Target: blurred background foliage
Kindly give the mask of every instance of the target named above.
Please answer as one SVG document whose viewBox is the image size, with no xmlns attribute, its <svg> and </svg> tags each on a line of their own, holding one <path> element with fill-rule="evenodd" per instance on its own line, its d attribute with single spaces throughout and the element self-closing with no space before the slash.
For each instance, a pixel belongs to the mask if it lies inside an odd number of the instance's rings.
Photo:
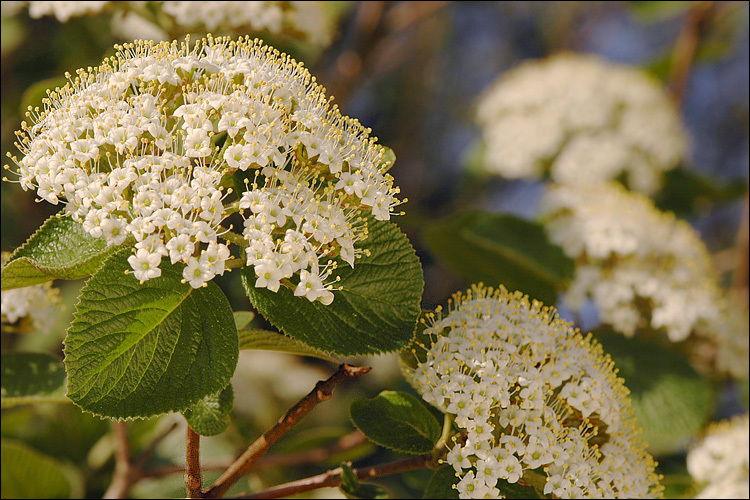
<svg viewBox="0 0 750 500">
<path fill-rule="evenodd" d="M 407 200 L 404 216 L 395 219 L 417 250 L 425 276 L 424 308 L 433 308 L 472 281 L 459 268 L 437 258 L 452 238 L 430 227 L 434 220 L 449 216 L 476 217 L 471 211 L 512 214 L 532 218 L 543 183 L 488 177 L 477 167 L 479 130 L 473 119 L 477 97 L 500 75 L 526 61 L 568 50 L 597 54 L 608 60 L 640 67 L 673 86 L 675 47 L 695 8 L 711 10 L 701 22 L 697 47 L 682 95 L 681 112 L 691 140 L 689 168 L 673 171 L 655 201 L 662 208 L 674 211 L 697 227 L 727 282 L 746 257 L 736 239 L 744 217 L 747 225 L 748 137 L 748 2 L 332 2 L 337 24 L 331 45 L 323 49 L 269 37 L 268 42 L 302 60 L 346 114 L 358 119 L 398 156 L 391 172 Z M 45 89 L 64 84 L 63 73 L 99 64 L 121 40 L 112 35 L 110 10 L 62 23 L 53 17 L 30 18 L 24 10 L 2 19 L 2 95 L 1 132 L 3 158 L 10 150 L 27 105 L 39 105 Z M 234 380 L 235 406 L 230 427 L 221 435 L 203 440 L 202 455 L 208 480 L 251 439 L 257 437 L 300 397 L 331 372 L 332 364 L 311 358 L 244 351 Z M 68 493 L 99 497 L 107 490 L 113 465 L 113 440 L 108 423 L 80 412 L 74 405 L 38 405 L 2 410 L 2 436 L 77 469 Z M 351 432 L 347 408 L 354 399 L 374 396 L 383 389 L 412 391 L 400 376 L 394 355 L 355 361 L 374 365 L 373 373 L 335 393 L 333 400 L 321 405 L 271 451 L 281 454 L 330 445 Z M 707 418 L 719 418 L 747 411 L 747 384 L 721 386 L 713 397 L 703 382 L 695 381 L 690 393 L 704 409 L 715 399 L 712 412 L 676 431 L 680 446 L 660 441 L 654 450 L 668 476 L 666 496 L 689 493 L 690 482 L 684 466 L 684 449 L 692 432 Z M 2 251 L 14 250 L 59 207 L 34 202 L 34 195 L 9 182 L 1 183 Z M 327 461 L 302 464 L 290 470 L 261 465 L 229 494 L 323 472 L 346 459 L 363 466 L 393 459 L 397 454 L 362 442 Z M 140 481 L 131 492 L 134 497 L 183 496 L 183 474 L 174 468 L 184 464 L 184 432 L 170 432 L 149 457 L 148 467 L 165 474 Z M 61 344 L 81 282 L 62 282 L 63 312 L 53 335 L 3 335 L 3 348 L 61 354 Z M 168 416 L 130 423 L 130 444 L 135 458 L 179 418 Z M 395 498 L 420 496 L 430 473 L 419 470 L 381 481 Z M 251 308 L 235 272 L 219 281 L 236 311 Z M 624 354 L 614 358 L 633 374 L 638 364 Z M 583 329 L 596 327 L 596 317 L 583 314 Z M 540 251 L 539 262 L 548 262 L 549 256 Z"/>
</svg>

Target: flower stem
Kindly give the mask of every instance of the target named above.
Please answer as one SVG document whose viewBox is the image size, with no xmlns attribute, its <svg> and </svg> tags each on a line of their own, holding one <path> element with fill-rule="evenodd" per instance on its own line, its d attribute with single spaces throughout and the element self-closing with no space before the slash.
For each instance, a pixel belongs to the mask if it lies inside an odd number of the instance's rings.
<svg viewBox="0 0 750 500">
<path fill-rule="evenodd" d="M 248 242 L 240 235 L 231 231 L 231 226 L 227 229 L 219 225 L 220 237 L 243 248 L 245 248 L 249 246 Z"/>
</svg>

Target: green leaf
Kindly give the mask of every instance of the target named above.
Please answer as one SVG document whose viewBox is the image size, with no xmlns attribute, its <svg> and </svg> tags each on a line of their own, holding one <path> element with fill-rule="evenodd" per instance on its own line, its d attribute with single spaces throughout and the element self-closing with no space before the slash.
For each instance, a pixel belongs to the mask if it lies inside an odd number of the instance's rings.
<svg viewBox="0 0 750 500">
<path fill-rule="evenodd" d="M 336 359 L 297 340 L 286 336 L 280 333 L 258 329 L 244 329 L 238 331 L 239 337 L 239 348 L 245 350 L 263 350 L 287 353 L 314 357 L 334 362 L 338 362 Z"/>
<path fill-rule="evenodd" d="M 441 427 L 434 415 L 415 397 L 409 394 L 395 391 L 383 391 L 376 397 L 368 400 L 362 399 L 353 402 L 350 408 L 350 417 L 355 426 L 372 441 L 381 446 L 406 453 L 417 454 L 430 452 L 441 436 Z"/>
<path fill-rule="evenodd" d="M 234 395 L 231 383 L 223 390 L 217 393 L 206 396 L 188 409 L 182 412 L 190 427 L 197 433 L 203 436 L 212 436 L 222 433 L 228 426 L 230 422 L 229 414 L 233 408 L 234 400 Z"/>
<path fill-rule="evenodd" d="M 664 184 L 662 188 L 655 198 L 655 202 L 658 208 L 664 211 L 671 211 L 681 216 L 690 215 L 708 208 L 714 204 L 733 201 L 742 197 L 748 189 L 747 181 L 740 179 L 729 181 L 724 181 L 687 168 L 682 167 L 671 170 L 665 173 Z"/>
<path fill-rule="evenodd" d="M 667 1 L 663 0 L 655 1 L 638 1 L 632 0 L 627 3 L 632 13 L 641 20 L 645 22 L 652 22 L 663 21 L 681 15 L 689 9 L 696 2 L 688 1 Z"/>
<path fill-rule="evenodd" d="M 394 151 L 390 148 L 383 146 L 382 147 L 384 154 L 383 160 L 380 164 L 380 171 L 384 172 L 390 169 L 394 164 L 396 160 L 396 156 Z"/>
<path fill-rule="evenodd" d="M 124 249 L 109 258 L 98 272 L 90 278 L 81 291 L 76 313 L 65 340 L 65 362 L 68 373 L 68 396 L 82 408 L 95 414 L 115 418 L 150 417 L 164 412 L 185 410 L 206 396 L 216 393 L 227 386 L 238 361 L 238 337 L 230 305 L 215 282 L 196 290 L 181 282 L 183 266 L 170 264 L 165 258 L 161 264 L 162 276 L 141 283 L 131 274 L 124 273 L 131 268 L 126 260 L 131 249 Z"/>
<path fill-rule="evenodd" d="M 342 481 L 341 486 L 342 490 L 347 491 L 351 491 L 355 490 L 359 486 L 359 482 L 351 467 L 351 464 L 343 463 L 341 464 L 342 472 Z"/>
<path fill-rule="evenodd" d="M 254 286 L 256 278 L 253 268 L 247 267 L 242 269 L 243 284 L 253 305 L 268 321 L 288 335 L 319 350 L 347 356 L 394 351 L 406 345 L 411 339 L 419 312 L 423 283 L 421 266 L 413 248 L 406 237 L 395 224 L 369 219 L 369 235 L 361 247 L 370 251 L 370 255 L 357 259 L 354 270 L 347 264 L 339 261 L 340 291 L 336 291 L 334 301 L 328 306 L 293 295 L 293 291 L 283 286 L 276 292 Z"/>
<path fill-rule="evenodd" d="M 428 248 L 437 258 L 472 282 L 481 282 L 494 286 L 501 284 L 510 290 L 519 290 L 549 305 L 556 303 L 556 291 L 573 275 L 574 263 L 562 250 L 549 241 L 541 225 L 507 214 L 491 214 L 479 212 L 468 212 L 435 222 L 427 226 L 425 235 Z"/>
<path fill-rule="evenodd" d="M 1 356 L 2 374 L 0 403 L 3 408 L 24 404 L 51 402 L 55 403 L 70 402 L 65 396 L 65 386 L 66 382 L 65 371 L 62 361 L 51 355 L 42 353 L 14 352 L 4 352 Z"/>
<path fill-rule="evenodd" d="M 341 463 L 342 473 L 342 481 L 340 488 L 346 497 L 352 499 L 383 499 L 388 498 L 388 492 L 383 488 L 379 486 L 371 484 L 363 484 L 359 482 L 350 465 L 346 463 Z"/>
<path fill-rule="evenodd" d="M 496 486 L 504 498 L 521 499 L 532 499 L 545 498 L 540 494 L 532 486 L 524 486 L 518 483 L 511 483 L 500 478 Z"/>
<path fill-rule="evenodd" d="M 80 476 L 49 456 L 40 453 L 20 442 L 3 440 L 0 444 L 2 459 L 0 469 L 2 473 L 2 479 L 0 490 L 2 498 L 24 498 L 28 499 L 43 498 L 71 498 L 81 494 L 82 488 Z"/>
<path fill-rule="evenodd" d="M 247 326 L 255 317 L 255 313 L 251 311 L 236 311 L 232 314 L 234 315 L 235 325 L 238 330 L 239 330 Z"/>
<path fill-rule="evenodd" d="M 55 215 L 50 218 L 20 247 L 12 254 L 2 271 L 2 290 L 17 288 L 33 285 L 56 279 L 70 280 L 84 278 L 95 272 L 106 258 L 120 248 L 112 246 L 108 247 L 104 238 L 93 238 L 85 231 L 80 223 L 74 221 L 68 216 Z"/>
<path fill-rule="evenodd" d="M 690 438 L 696 435 L 703 427 L 711 412 L 712 395 L 708 382 L 696 372 L 682 355 L 658 343 L 638 338 L 627 338 L 602 327 L 596 332 L 596 338 L 611 356 L 618 371 L 618 376 L 623 378 L 626 386 L 631 392 L 630 396 L 637 424 L 643 429 L 642 438 L 648 443 L 650 452 L 654 455 L 664 455 L 681 450 Z"/>
<path fill-rule="evenodd" d="M 459 480 L 452 465 L 445 465 L 434 472 L 427 485 L 422 497 L 424 499 L 458 499 L 459 495 L 458 491 L 454 486 L 458 484 Z"/>
</svg>

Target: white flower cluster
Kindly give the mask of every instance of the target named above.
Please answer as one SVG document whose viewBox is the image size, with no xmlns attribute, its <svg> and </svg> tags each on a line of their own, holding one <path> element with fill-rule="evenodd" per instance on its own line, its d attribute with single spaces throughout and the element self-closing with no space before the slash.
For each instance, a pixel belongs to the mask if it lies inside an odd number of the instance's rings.
<svg viewBox="0 0 750 500">
<path fill-rule="evenodd" d="M 653 459 L 646 451 L 632 416 L 627 390 L 615 373 L 612 361 L 590 336 L 584 337 L 568 323 L 558 318 L 555 311 L 517 292 L 509 293 L 505 288 L 495 289 L 473 286 L 465 295 L 456 294 L 450 312 L 432 317 L 423 333 L 431 342 L 415 352 L 416 364 L 413 369 L 405 362 L 406 374 L 423 398 L 444 412 L 455 415 L 455 424 L 462 430 L 446 457 L 460 478 L 458 488 L 461 498 L 501 498 L 498 481 L 531 485 L 556 498 L 627 498 L 658 496 L 661 490 Z"/>
<path fill-rule="evenodd" d="M 322 47 L 328 46 L 333 38 L 335 12 L 328 12 L 333 9 L 320 1 L 276 1 L 270 0 L 238 1 L 167 1 L 31 1 L 3 2 L 3 17 L 13 16 L 28 5 L 29 14 L 33 19 L 51 15 L 64 23 L 75 17 L 100 14 L 107 6 L 116 12 L 113 18 L 113 31 L 122 36 L 128 34 L 130 39 L 147 34 L 157 40 L 166 40 L 165 26 L 158 26 L 152 22 L 160 17 L 170 20 L 166 23 L 171 28 L 177 27 L 183 30 L 197 30 L 225 34 L 268 34 L 296 39 Z M 147 9 L 157 12 L 157 17 L 142 16 Z"/>
<path fill-rule="evenodd" d="M 720 423 L 712 424 L 709 428 L 707 434 L 699 444 L 688 453 L 687 460 L 688 471 L 696 482 L 700 483 L 703 489 L 694 498 L 750 498 L 750 481 L 748 473 L 750 466 L 750 421 L 747 414 Z"/>
<path fill-rule="evenodd" d="M 330 44 L 333 27 L 324 10 L 323 2 L 310 1 L 165 1 L 160 3 L 163 11 L 173 17 L 177 24 L 186 28 L 204 27 L 208 31 L 233 31 L 242 29 L 246 32 L 267 32 L 274 35 L 285 34 L 322 46 Z"/>
<path fill-rule="evenodd" d="M 388 221 L 398 190 L 386 171 L 392 163 L 386 152 L 356 120 L 341 115 L 303 65 L 257 40 L 207 37 L 194 44 L 138 42 L 121 47 L 97 69 L 81 70 L 69 84 L 50 93 L 43 112 L 28 113 L 35 123 L 18 133 L 21 158 L 12 157 L 22 189 L 35 189 L 39 197 L 51 203 L 67 202 L 67 209 L 91 236 L 105 238 L 110 245 L 121 245 L 129 236 L 135 240 L 134 255 L 128 258 L 136 278 L 143 281 L 160 276 L 162 257 L 185 264 L 183 277 L 196 289 L 224 270 L 231 251 L 219 237 L 246 247 L 247 264 L 255 266 L 256 286 L 277 291 L 282 282 L 310 300 L 331 303 L 336 256 L 353 266 L 356 257 L 364 253 L 354 245 L 367 236 L 366 214 Z M 243 239 L 219 225 L 227 215 L 238 210 L 246 216 Z M 249 189 L 230 205 L 226 199 L 233 191 L 224 187 L 232 174 L 243 175 Z"/>
<path fill-rule="evenodd" d="M 3 323 L 12 324 L 24 318 L 28 317 L 35 329 L 42 332 L 49 333 L 54 325 L 56 317 L 56 312 L 59 308 L 60 298 L 60 290 L 52 287 L 52 281 L 36 285 L 8 290 L 0 292 L 0 311 Z M 2 259 L 2 265 L 4 266 L 9 255 L 3 252 Z"/>
<path fill-rule="evenodd" d="M 677 112 L 659 83 L 642 72 L 630 67 L 611 63 L 591 55 L 563 54 L 545 60 L 526 63 L 504 75 L 484 93 L 477 106 L 477 120 L 481 127 L 486 147 L 485 162 L 487 170 L 509 178 L 539 178 L 548 173 L 553 180 L 561 182 L 602 181 L 623 177 L 631 189 L 649 194 L 660 189 L 663 172 L 673 168 L 686 154 L 686 137 Z"/>
<path fill-rule="evenodd" d="M 677 219 L 673 214 L 659 211 L 648 197 L 627 190 L 616 182 L 549 185 L 541 201 L 541 211 L 546 230 L 552 242 L 561 246 L 567 255 L 576 260 L 576 276 L 566 292 L 565 301 L 577 311 L 590 296 L 596 304 L 602 320 L 629 337 L 639 328 L 663 329 L 672 342 L 683 341 L 693 332 L 712 339 L 718 345 L 735 350 L 743 345 L 745 350 L 717 359 L 717 370 L 747 374 L 747 308 L 741 306 L 729 307 L 707 249 L 696 232 L 687 222 Z"/>
<path fill-rule="evenodd" d="M 52 287 L 52 282 L 46 282 L 42 284 L 8 290 L 1 292 L 1 311 L 4 323 L 12 324 L 23 318 L 28 317 L 36 330 L 48 333 L 53 327 L 60 300 L 60 290 Z"/>
<path fill-rule="evenodd" d="M 77 17 L 96 14 L 102 11 L 105 6 L 111 2 L 108 1 L 29 1 L 29 15 L 33 18 L 39 18 L 48 15 L 53 15 L 61 22 L 66 22 L 72 17 Z"/>
</svg>

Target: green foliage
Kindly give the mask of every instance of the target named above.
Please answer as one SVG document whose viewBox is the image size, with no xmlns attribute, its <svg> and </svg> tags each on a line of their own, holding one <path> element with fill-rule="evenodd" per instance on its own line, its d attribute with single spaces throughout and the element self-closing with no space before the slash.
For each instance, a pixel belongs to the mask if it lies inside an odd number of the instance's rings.
<svg viewBox="0 0 750 500">
<path fill-rule="evenodd" d="M 342 463 L 342 482 L 340 486 L 341 490 L 347 498 L 356 499 L 383 499 L 388 498 L 388 494 L 386 490 L 379 486 L 371 484 L 361 484 L 358 480 L 350 465 L 346 463 Z"/>
<path fill-rule="evenodd" d="M 524 486 L 518 483 L 511 483 L 500 478 L 496 486 L 503 497 L 517 499 L 534 499 L 543 498 L 540 491 L 539 493 L 532 486 Z"/>
<path fill-rule="evenodd" d="M 596 338 L 611 356 L 629 391 L 635 416 L 639 426 L 643 428 L 642 438 L 648 443 L 650 452 L 656 456 L 681 451 L 689 438 L 696 435 L 703 427 L 711 411 L 712 395 L 708 382 L 694 370 L 682 355 L 658 343 L 638 338 L 628 338 L 602 328 L 596 332 Z"/>
<path fill-rule="evenodd" d="M 455 487 L 459 481 L 454 469 L 451 465 L 444 465 L 433 473 L 429 481 L 423 494 L 423 499 L 458 499 L 459 495 L 458 491 Z"/>
<path fill-rule="evenodd" d="M 65 339 L 65 362 L 69 375 L 68 396 L 85 410 L 101 415 L 116 418 L 149 417 L 165 412 L 185 410 L 207 395 L 213 394 L 225 388 L 234 372 L 238 358 L 238 335 L 229 303 L 217 285 L 210 281 L 206 287 L 195 289 L 181 282 L 183 266 L 161 262 L 162 276 L 142 283 L 127 273 L 129 248 L 112 255 L 82 289 L 75 316 Z"/>
<path fill-rule="evenodd" d="M 230 420 L 229 415 L 233 407 L 234 401 L 234 393 L 231 383 L 226 388 L 217 393 L 206 396 L 188 409 L 182 412 L 189 426 L 197 433 L 203 436 L 213 436 L 221 433 L 228 427 Z"/>
<path fill-rule="evenodd" d="M 246 267 L 242 269 L 243 284 L 252 303 L 263 316 L 286 334 L 318 350 L 343 355 L 371 354 L 397 350 L 407 344 L 411 339 L 419 312 L 423 283 L 421 266 L 413 248 L 404 234 L 392 223 L 369 220 L 369 238 L 363 242 L 362 249 L 369 249 L 370 255 L 357 259 L 354 269 L 339 261 L 340 290 L 336 291 L 334 301 L 329 305 L 309 301 L 303 297 L 295 297 L 292 290 L 283 286 L 276 292 L 254 286 L 256 278 L 252 268 Z"/>
<path fill-rule="evenodd" d="M 674 212 L 678 215 L 684 216 L 693 214 L 714 204 L 733 201 L 742 197 L 747 190 L 748 186 L 744 180 L 722 181 L 718 179 L 687 168 L 676 168 L 665 173 L 664 185 L 656 197 L 655 203 L 661 210 Z"/>
<path fill-rule="evenodd" d="M 243 329 L 238 331 L 239 339 L 239 348 L 245 350 L 263 350 L 287 353 L 314 357 L 327 360 L 336 363 L 336 359 L 303 343 L 279 333 L 260 329 Z"/>
<path fill-rule="evenodd" d="M 66 378 L 63 363 L 55 357 L 45 353 L 13 352 L 4 352 L 1 356 L 2 374 L 0 396 L 0 401 L 3 408 L 29 403 L 46 402 L 71 402 L 65 396 L 65 388 Z"/>
<path fill-rule="evenodd" d="M 74 221 L 68 216 L 57 215 L 50 218 L 20 247 L 12 254 L 2 271 L 2 290 L 6 290 L 33 285 L 56 279 L 65 279 L 70 280 L 84 278 L 96 271 L 105 259 L 119 248 L 108 246 L 103 238 L 93 238 L 85 231 L 80 223 Z"/>
<path fill-rule="evenodd" d="M 643 21 L 654 22 L 660 21 L 681 15 L 689 9 L 695 2 L 679 0 L 675 1 L 637 1 L 633 0 L 626 3 L 630 8 L 631 12 Z"/>
<path fill-rule="evenodd" d="M 510 290 L 519 290 L 547 304 L 555 304 L 557 291 L 573 275 L 574 264 L 559 247 L 550 243 L 541 225 L 507 214 L 491 214 L 479 212 L 469 212 L 431 223 L 426 230 L 426 242 L 430 250 L 437 258 L 472 282 L 483 282 L 494 287 L 501 283 Z"/>
<path fill-rule="evenodd" d="M 77 498 L 83 490 L 82 482 L 79 474 L 71 469 L 67 468 L 51 457 L 37 452 L 20 442 L 9 441 L 3 440 L 0 446 L 2 457 L 0 469 L 2 473 L 2 480 L 0 488 L 2 498 Z"/>
<path fill-rule="evenodd" d="M 434 415 L 415 397 L 409 394 L 395 391 L 383 391 L 376 397 L 368 400 L 362 399 L 353 402 L 350 408 L 350 417 L 355 426 L 373 442 L 384 447 L 405 453 L 418 454 L 430 452 L 441 436 L 441 427 Z"/>
<path fill-rule="evenodd" d="M 235 325 L 238 330 L 239 330 L 247 326 L 255 317 L 255 313 L 251 311 L 236 311 L 232 314 L 234 315 Z"/>
</svg>

